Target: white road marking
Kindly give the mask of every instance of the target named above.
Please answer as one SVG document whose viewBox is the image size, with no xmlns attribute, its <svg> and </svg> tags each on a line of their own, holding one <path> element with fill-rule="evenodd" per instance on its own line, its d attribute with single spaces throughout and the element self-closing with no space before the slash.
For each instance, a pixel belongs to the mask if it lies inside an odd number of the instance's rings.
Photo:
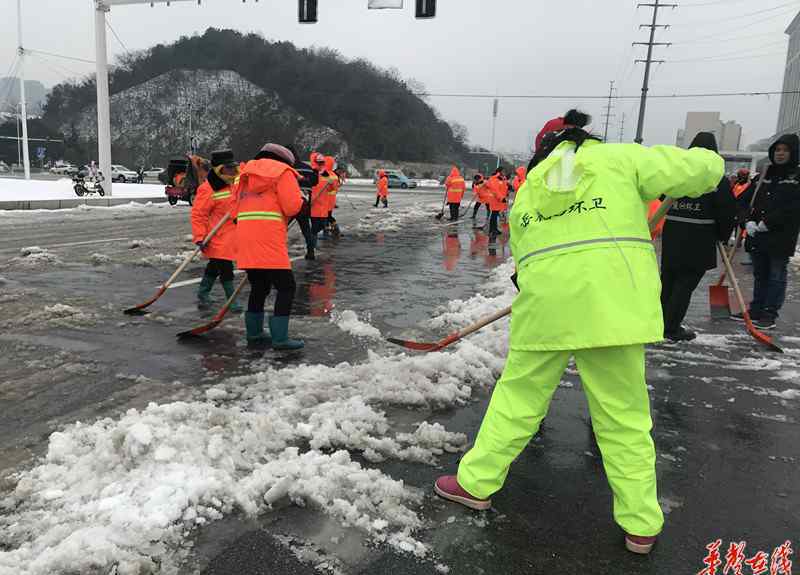
<svg viewBox="0 0 800 575">
<path fill-rule="evenodd" d="M 174 283 L 167 288 L 169 289 L 178 288 L 193 285 L 199 284 L 202 278 L 195 278 L 193 279 L 186 280 Z M 305 255 L 301 255 L 290 259 L 291 262 L 294 262 L 298 260 L 304 259 Z M 234 273 L 236 275 L 240 275 L 244 273 L 244 270 L 235 270 Z M 161 286 L 157 286 L 156 289 L 160 289 Z M 322 252 L 317 251 L 317 255 Z"/>
<path fill-rule="evenodd" d="M 112 238 L 96 240 L 90 240 L 86 241 L 76 242 L 57 244 L 46 246 L 39 246 L 45 249 L 71 247 L 104 243 L 109 243 L 113 242 L 126 241 L 131 238 L 125 237 L 120 238 Z"/>
</svg>

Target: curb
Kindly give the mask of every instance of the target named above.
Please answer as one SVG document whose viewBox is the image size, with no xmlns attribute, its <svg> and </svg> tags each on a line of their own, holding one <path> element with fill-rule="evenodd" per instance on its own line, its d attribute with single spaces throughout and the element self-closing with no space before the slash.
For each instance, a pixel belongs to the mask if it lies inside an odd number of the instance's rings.
<svg viewBox="0 0 800 575">
<path fill-rule="evenodd" d="M 132 203 L 167 203 L 167 196 L 160 196 L 149 198 L 106 198 L 86 199 L 74 198 L 76 199 L 34 200 L 0 201 L 0 210 L 54 210 L 74 208 L 83 205 L 101 207 L 109 207 Z"/>
</svg>

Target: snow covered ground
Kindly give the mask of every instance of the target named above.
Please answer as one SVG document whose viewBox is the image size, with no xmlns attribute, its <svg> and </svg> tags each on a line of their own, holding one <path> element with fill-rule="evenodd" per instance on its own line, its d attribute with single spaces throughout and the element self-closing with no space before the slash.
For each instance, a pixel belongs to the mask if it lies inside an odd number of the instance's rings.
<svg viewBox="0 0 800 575">
<path fill-rule="evenodd" d="M 28 180 L 8 178 L 0 178 L 0 202 L 7 201 L 24 201 L 70 199 L 76 199 L 72 179 L 64 178 L 56 180 Z M 164 196 L 164 186 L 153 184 L 131 184 L 113 183 L 113 197 L 137 199 L 144 198 L 160 198 Z M 91 198 L 100 197 L 94 194 L 86 197 Z"/>
<path fill-rule="evenodd" d="M 435 464 L 439 455 L 465 449 L 467 437 L 421 419 L 406 431 L 398 431 L 384 410 L 391 406 L 438 408 L 461 405 L 470 399 L 474 389 L 493 385 L 506 353 L 505 322 L 500 322 L 447 352 L 413 356 L 394 351 L 370 352 L 365 362 L 271 368 L 251 375 L 235 377 L 205 390 L 205 398 L 131 409 L 120 418 L 73 424 L 51 435 L 46 456 L 36 466 L 18 475 L 16 488 L 2 503 L 0 525 L 12 550 L 0 551 L 0 574 L 43 574 L 59 572 L 105 572 L 116 567 L 117 574 L 174 573 L 190 550 L 183 545 L 193 529 L 237 511 L 253 515 L 269 512 L 273 503 L 287 496 L 298 505 L 316 507 L 347 526 L 358 528 L 376 543 L 387 543 L 399 551 L 426 559 L 432 551 L 414 535 L 426 523 L 418 510 L 424 493 L 378 470 L 367 468 L 352 458 L 351 451 L 359 452 L 367 461 L 378 462 L 388 459 Z M 504 265 L 475 301 L 453 303 L 433 325 L 461 326 L 512 301 L 511 265 Z M 350 312 L 333 319 L 342 329 L 373 337 L 376 330 Z"/>
<path fill-rule="evenodd" d="M 339 198 L 344 239 L 338 247 L 323 243 L 340 261 L 322 261 L 297 273 L 301 281 L 328 288 L 322 264 L 340 273 L 337 300 L 342 306 L 324 321 L 307 317 L 303 337 L 326 330 L 324 340 L 355 340 L 362 353 L 345 361 L 335 351 L 330 362 L 304 356 L 304 363 L 247 358 L 245 350 L 233 350 L 239 371 L 215 378 L 195 364 L 187 379 L 149 379 L 134 362 L 128 373 L 103 375 L 101 362 L 123 339 L 127 345 L 159 335 L 143 322 L 182 322 L 182 312 L 196 318 L 185 300 L 172 316 L 153 313 L 140 323 L 119 317 L 120 306 L 101 306 L 76 296 L 62 303 L 38 283 L 30 301 L 24 298 L 22 283 L 52 264 L 68 281 L 70 269 L 110 282 L 127 268 L 150 279 L 152 270 L 170 272 L 189 243 L 175 222 L 189 216 L 186 207 L 129 205 L 115 208 L 79 208 L 56 212 L 0 213 L 0 225 L 35 230 L 37 244 L 12 236 L 8 267 L 0 270 L 0 318 L 5 297 L 19 299 L 20 313 L 0 325 L 8 334 L 60 334 L 82 344 L 81 330 L 96 330 L 109 340 L 94 362 L 82 362 L 75 352 L 65 352 L 61 360 L 38 355 L 30 367 L 43 374 L 39 387 L 12 384 L 18 372 L 0 380 L 0 393 L 68 397 L 46 378 L 47 370 L 81 372 L 78 386 L 101 388 L 104 398 L 117 377 L 140 381 L 143 402 L 110 415 L 65 417 L 48 438 L 43 458 L 19 464 L 0 498 L 0 575 L 179 573 L 196 554 L 195 537 L 235 516 L 285 517 L 285 510 L 306 507 L 327 515 L 337 541 L 344 531 L 368 540 L 371 549 L 394 548 L 408 564 L 425 565 L 425 572 L 522 572 L 505 569 L 470 569 L 453 562 L 474 550 L 490 564 L 512 555 L 502 542 L 519 538 L 526 547 L 555 557 L 551 539 L 567 537 L 573 550 L 575 532 L 563 526 L 575 516 L 584 530 L 588 519 L 565 513 L 556 526 L 529 527 L 553 517 L 552 492 L 544 497 L 524 482 L 518 499 L 497 497 L 498 512 L 467 514 L 434 499 L 420 469 L 436 474 L 450 469 L 478 424 L 439 417 L 444 413 L 467 413 L 496 381 L 507 351 L 508 320 L 500 321 L 445 352 L 425 355 L 407 354 L 382 342 L 385 335 L 428 340 L 432 333 L 442 335 L 508 305 L 514 295 L 510 262 L 495 268 L 488 280 L 468 284 L 471 296 L 446 302 L 428 322 L 404 321 L 387 327 L 385 309 L 365 303 L 380 286 L 392 292 L 387 306 L 410 314 L 401 297 L 406 291 L 442 291 L 441 283 L 425 284 L 429 269 L 421 267 L 419 254 L 440 247 L 438 235 L 457 229 L 432 220 L 442 205 L 424 194 L 411 206 L 399 201 L 403 194 L 390 194 L 390 209 L 373 209 L 367 192 L 351 198 L 361 209 L 350 209 L 347 198 Z M 658 572 L 674 572 L 664 566 L 672 536 L 676 548 L 687 545 L 675 532 L 690 532 L 702 549 L 706 532 L 698 519 L 685 519 L 692 512 L 709 516 L 716 538 L 720 527 L 704 501 L 755 471 L 703 468 L 695 459 L 716 453 L 748 459 L 760 469 L 775 464 L 775 457 L 795 454 L 799 384 L 800 338 L 780 335 L 786 355 L 766 354 L 735 324 L 704 324 L 694 344 L 653 346 L 648 355 L 648 376 L 652 386 L 664 512 L 682 507 L 653 560 Z M 592 506 L 605 486 L 602 473 L 585 475 L 590 461 L 600 462 L 595 446 L 575 451 L 576 437 L 586 435 L 582 407 L 570 415 L 578 429 L 566 426 L 561 411 L 581 393 L 576 370 L 569 368 L 558 399 L 544 439 L 550 453 L 559 446 L 559 427 L 570 440 L 549 466 L 535 441 L 509 481 L 554 478 L 554 485 L 587 486 L 570 475 L 573 466 L 601 488 L 576 493 L 583 500 L 561 500 L 562 505 Z M 369 260 L 362 271 L 344 256 L 360 247 L 382 252 L 386 263 L 380 270 Z M 464 243 L 462 266 L 483 260 L 474 229 L 459 230 Z M 86 230 L 88 245 L 66 248 L 60 236 L 69 225 Z M 768 498 L 776 492 L 791 510 L 795 491 L 770 484 Z M 784 521 L 776 508 L 752 529 Z M 513 515 L 518 505 L 522 518 L 501 533 L 505 514 Z M 415 274 L 390 276 L 408 258 Z M 626 570 L 613 563 L 614 573 L 627 575 L 641 570 L 640 562 Z M 409 235 L 411 257 L 393 238 Z M 473 540 L 464 536 L 466 524 L 481 530 Z M 317 566 L 339 555 L 329 549 L 327 556 L 309 562 Z M 751 493 L 738 485 L 727 497 Z M 682 486 L 682 480 L 698 485 L 696 493 Z M 147 221 L 146 228 L 132 228 L 136 219 Z M 98 269 L 79 267 L 80 261 L 91 261 Z M 447 255 L 433 250 L 440 267 Z M 208 348 L 198 345 L 187 353 L 199 354 Z M 773 468 L 769 477 L 790 476 Z M 708 444 L 690 442 L 697 433 Z M 730 421 L 743 430 L 731 434 Z M 726 438 L 740 443 L 731 451 Z M 100 234 L 110 243 L 93 243 Z"/>
</svg>

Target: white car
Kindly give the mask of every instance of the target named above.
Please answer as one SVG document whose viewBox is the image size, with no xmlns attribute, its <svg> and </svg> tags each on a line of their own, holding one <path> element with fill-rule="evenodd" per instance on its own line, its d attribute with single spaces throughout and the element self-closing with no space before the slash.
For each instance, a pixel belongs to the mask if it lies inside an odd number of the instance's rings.
<svg viewBox="0 0 800 575">
<path fill-rule="evenodd" d="M 56 165 L 51 168 L 50 171 L 52 174 L 63 175 L 68 175 L 72 172 L 77 171 L 76 167 L 69 164 L 59 164 L 61 165 Z"/>
<path fill-rule="evenodd" d="M 165 170 L 164 168 L 154 167 L 144 171 L 144 176 L 152 178 L 158 178 Z"/>
<path fill-rule="evenodd" d="M 111 165 L 111 178 L 113 182 L 119 182 L 123 183 L 127 181 L 135 182 L 138 178 L 138 174 L 134 171 L 129 169 L 124 166 L 120 165 Z"/>
</svg>

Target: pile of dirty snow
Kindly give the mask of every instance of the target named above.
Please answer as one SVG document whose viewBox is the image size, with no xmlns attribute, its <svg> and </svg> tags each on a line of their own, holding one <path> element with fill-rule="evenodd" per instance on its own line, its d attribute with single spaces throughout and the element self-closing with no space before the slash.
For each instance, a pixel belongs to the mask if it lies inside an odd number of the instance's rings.
<svg viewBox="0 0 800 575">
<path fill-rule="evenodd" d="M 344 331 L 354 336 L 373 339 L 379 339 L 382 337 L 380 331 L 376 328 L 368 323 L 363 322 L 359 320 L 357 314 L 351 310 L 347 310 L 340 312 L 333 312 L 331 315 L 331 322 Z"/>
<path fill-rule="evenodd" d="M 108 572 L 115 568 L 117 573 L 176 572 L 189 551 L 184 544 L 194 528 L 239 511 L 252 516 L 269 512 L 276 501 L 287 497 L 297 505 L 310 506 L 346 525 L 361 530 L 369 540 L 418 557 L 432 559 L 430 549 L 414 535 L 424 526 L 419 510 L 429 486 L 413 486 L 354 460 L 353 452 L 369 462 L 399 460 L 437 466 L 440 454 L 466 450 L 467 437 L 424 419 L 431 409 L 456 407 L 471 400 L 474 390 L 493 386 L 505 360 L 507 323 L 499 322 L 446 351 L 421 355 L 369 352 L 363 363 L 342 363 L 334 367 L 300 364 L 233 378 L 207 389 L 204 401 L 151 404 L 144 410 L 131 409 L 120 418 L 70 425 L 50 437 L 47 455 L 32 468 L 19 472 L 15 489 L 0 504 L 0 531 L 4 533 L 0 568 L 23 575 L 63 572 Z M 497 282 L 483 290 L 482 306 L 505 308 L 515 295 L 511 282 Z M 393 421 L 386 410 L 399 407 L 423 410 L 414 424 Z M 470 324 L 472 313 L 457 317 L 456 309 L 470 309 L 469 301 L 453 305 L 446 321 L 447 325 Z M 508 277 L 510 267 L 504 266 L 499 274 Z"/>
<path fill-rule="evenodd" d="M 97 315 L 69 305 L 59 303 L 32 310 L 28 313 L 7 322 L 6 325 L 16 324 L 17 325 L 35 329 L 41 327 L 58 327 L 78 329 L 95 325 L 98 319 Z"/>
<path fill-rule="evenodd" d="M 146 248 L 152 248 L 152 242 L 149 240 L 140 239 L 136 239 L 131 241 L 128 245 L 129 249 Z"/>
<path fill-rule="evenodd" d="M 20 256 L 13 258 L 10 263 L 29 268 L 41 267 L 49 265 L 58 265 L 63 263 L 56 255 L 46 249 L 36 246 L 31 246 L 20 249 Z"/>
<path fill-rule="evenodd" d="M 97 266 L 105 265 L 111 262 L 111 258 L 105 254 L 99 253 L 94 253 L 90 255 L 90 260 L 92 265 Z"/>
<path fill-rule="evenodd" d="M 149 267 L 178 266 L 192 253 L 188 251 L 172 255 L 168 254 L 158 253 L 151 256 L 147 256 L 139 259 L 135 263 L 140 266 Z"/>
<path fill-rule="evenodd" d="M 390 195 L 388 208 L 372 208 L 363 215 L 359 221 L 356 228 L 358 232 L 367 233 L 393 231 L 401 230 L 407 222 L 433 217 L 439 210 L 442 205 L 431 202 L 419 203 L 402 209 L 392 208 L 392 201 Z"/>
</svg>

